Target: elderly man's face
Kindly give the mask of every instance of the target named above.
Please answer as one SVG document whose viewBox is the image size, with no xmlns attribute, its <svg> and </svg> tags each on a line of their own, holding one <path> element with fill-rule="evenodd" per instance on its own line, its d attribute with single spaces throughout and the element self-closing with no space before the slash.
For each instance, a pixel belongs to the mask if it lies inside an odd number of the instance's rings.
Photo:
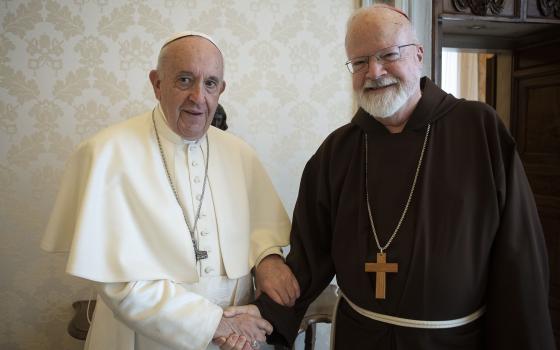
<svg viewBox="0 0 560 350">
<path fill-rule="evenodd" d="M 369 113 L 376 117 L 389 117 L 393 115 L 410 101 L 412 96 L 419 91 L 419 82 L 421 74 L 421 64 L 424 50 L 419 46 L 412 45 L 400 49 L 401 59 L 391 63 L 382 63 L 371 57 L 367 68 L 352 74 L 353 88 L 358 100 L 358 104 Z M 404 45 L 415 43 L 412 35 L 407 26 L 397 23 L 393 20 L 388 20 L 373 18 L 358 19 L 348 32 L 346 48 L 349 59 L 372 55 L 388 47 Z"/>
<path fill-rule="evenodd" d="M 224 90 L 225 86 L 223 79 L 223 62 L 219 50 L 209 41 L 203 38 L 195 36 L 190 36 L 173 41 L 165 47 L 166 52 L 160 66 L 160 70 L 150 72 L 150 77 L 156 97 L 160 102 L 168 124 L 173 131 L 185 139 L 194 140 L 201 138 L 205 134 L 211 123 L 218 104 L 219 97 Z"/>
</svg>

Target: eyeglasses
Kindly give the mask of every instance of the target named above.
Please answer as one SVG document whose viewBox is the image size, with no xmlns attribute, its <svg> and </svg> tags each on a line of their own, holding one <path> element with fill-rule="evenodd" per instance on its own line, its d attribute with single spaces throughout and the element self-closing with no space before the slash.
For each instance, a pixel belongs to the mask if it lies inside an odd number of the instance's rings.
<svg viewBox="0 0 560 350">
<path fill-rule="evenodd" d="M 388 47 L 377 52 L 372 55 L 358 57 L 348 60 L 345 64 L 349 72 L 353 74 L 364 70 L 369 67 L 369 62 L 371 57 L 373 57 L 382 65 L 389 64 L 400 60 L 404 58 L 402 54 L 402 49 L 409 46 L 415 46 L 418 44 L 411 43 L 403 45 Z"/>
</svg>

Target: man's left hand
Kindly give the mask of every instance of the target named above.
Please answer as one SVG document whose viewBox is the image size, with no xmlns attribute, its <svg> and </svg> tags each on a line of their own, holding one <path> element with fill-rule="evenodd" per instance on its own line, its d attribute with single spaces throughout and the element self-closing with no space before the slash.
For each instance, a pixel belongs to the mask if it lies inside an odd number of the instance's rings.
<svg viewBox="0 0 560 350">
<path fill-rule="evenodd" d="M 285 263 L 282 257 L 278 255 L 273 254 L 264 258 L 256 268 L 256 296 L 258 297 L 262 291 L 265 293 L 273 300 L 277 303 L 286 306 L 293 306 L 296 300 L 300 295 L 300 290 L 298 282 L 290 269 Z"/>
</svg>

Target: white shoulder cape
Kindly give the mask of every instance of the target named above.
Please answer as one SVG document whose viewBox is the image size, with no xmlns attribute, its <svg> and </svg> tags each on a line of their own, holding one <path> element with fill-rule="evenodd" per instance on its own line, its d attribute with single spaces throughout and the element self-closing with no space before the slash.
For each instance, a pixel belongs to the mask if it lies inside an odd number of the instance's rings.
<svg viewBox="0 0 560 350">
<path fill-rule="evenodd" d="M 150 112 L 107 128 L 81 144 L 69 160 L 46 232 L 41 243 L 42 249 L 53 252 L 69 252 L 67 273 L 98 282 L 124 282 L 129 281 L 167 279 L 178 282 L 197 282 L 198 278 L 193 248 L 181 211 L 175 199 L 164 170 L 155 137 Z M 232 134 L 210 127 L 208 137 L 210 146 L 209 175 L 218 226 L 219 240 L 226 272 L 229 278 L 238 278 L 249 273 L 257 258 L 269 248 L 286 246 L 289 242 L 289 220 L 268 176 L 251 148 Z"/>
</svg>

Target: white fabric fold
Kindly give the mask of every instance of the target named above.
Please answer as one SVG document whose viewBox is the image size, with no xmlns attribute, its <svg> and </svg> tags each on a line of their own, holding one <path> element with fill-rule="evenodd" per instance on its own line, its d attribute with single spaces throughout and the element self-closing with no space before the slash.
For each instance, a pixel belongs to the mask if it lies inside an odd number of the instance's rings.
<svg viewBox="0 0 560 350">
<path fill-rule="evenodd" d="M 189 292 L 179 285 L 165 280 L 158 281 L 144 281 L 124 283 L 112 283 L 99 285 L 99 293 L 105 303 L 112 310 L 117 318 L 130 328 L 158 343 L 173 349 L 205 349 L 210 342 L 222 315 L 222 309 L 197 293 Z"/>
<path fill-rule="evenodd" d="M 253 298 L 252 277 L 248 275 L 238 280 L 231 280 L 224 276 L 202 278 L 200 283 L 188 284 L 179 284 L 164 280 L 98 284 L 99 296 L 92 325 L 85 349 L 121 350 L 134 349 L 164 350 L 179 349 L 191 350 L 218 349 L 211 342 L 222 315 L 222 309 L 228 305 L 245 305 Z"/>
</svg>

